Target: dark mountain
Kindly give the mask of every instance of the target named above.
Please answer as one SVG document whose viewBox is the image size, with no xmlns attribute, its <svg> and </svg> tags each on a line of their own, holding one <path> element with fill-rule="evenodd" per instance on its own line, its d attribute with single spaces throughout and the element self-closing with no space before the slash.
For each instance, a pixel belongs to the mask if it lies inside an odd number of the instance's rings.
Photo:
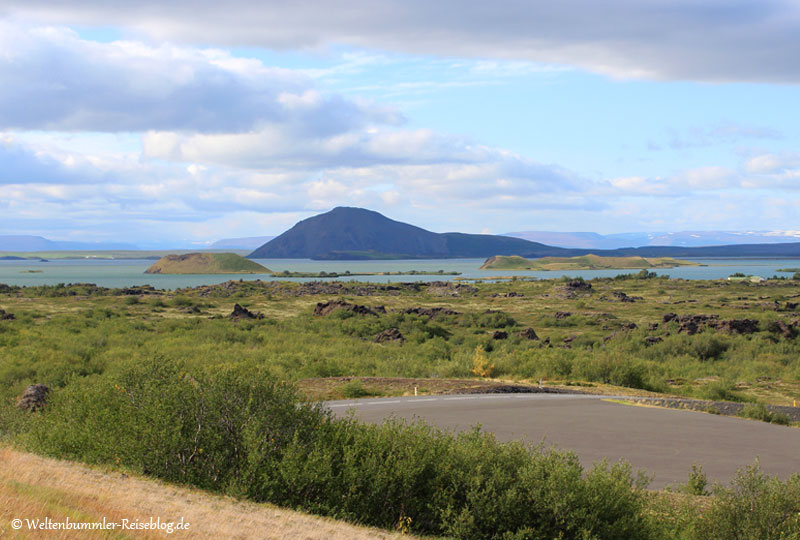
<svg viewBox="0 0 800 540">
<path fill-rule="evenodd" d="M 359 208 L 339 207 L 328 212 L 299 222 L 289 230 L 252 252 L 248 258 L 302 258 L 347 260 L 377 258 L 436 258 L 487 257 L 493 255 L 521 255 L 526 257 L 557 256 L 568 256 L 582 253 L 510 237 L 456 233 L 434 233 L 415 226 L 389 219 L 376 212 Z"/>
</svg>

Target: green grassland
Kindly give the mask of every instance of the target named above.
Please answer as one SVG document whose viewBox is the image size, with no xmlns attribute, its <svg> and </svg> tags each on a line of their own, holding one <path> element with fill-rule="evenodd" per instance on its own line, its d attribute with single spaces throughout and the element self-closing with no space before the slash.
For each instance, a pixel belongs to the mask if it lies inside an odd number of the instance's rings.
<svg viewBox="0 0 800 540">
<path fill-rule="evenodd" d="M 456 538 L 521 538 L 672 539 L 795 538 L 800 522 L 800 475 L 784 483 L 767 477 L 754 468 L 743 471 L 731 487 L 717 487 L 709 497 L 702 471 L 687 471 L 690 480 L 674 494 L 652 494 L 628 466 L 600 464 L 584 471 L 573 454 L 502 444 L 477 430 L 454 437 L 423 424 L 364 426 L 351 419 L 336 419 L 313 405 L 301 404 L 292 383 L 313 378 L 356 376 L 440 381 L 498 379 L 623 388 L 697 397 L 789 405 L 800 396 L 799 280 L 773 279 L 763 283 L 671 280 L 646 272 L 586 282 L 563 279 L 478 284 L 310 283 L 239 281 L 168 292 L 145 288 L 109 289 L 89 285 L 14 287 L 0 285 L 0 309 L 15 317 L 0 320 L 0 440 L 38 453 L 135 471 L 170 481 L 391 529 Z M 716 315 L 722 321 L 749 319 L 756 322 L 753 333 L 738 334 L 707 327 L 690 336 L 669 315 Z M 33 414 L 16 410 L 15 399 L 30 383 L 43 383 L 54 389 L 45 411 Z M 373 308 L 373 315 L 341 310 L 314 316 L 316 303 L 336 299 Z M 244 320 L 228 318 L 236 302 L 265 317 Z M 396 327 L 406 340 L 375 343 L 376 334 Z M 353 397 L 380 394 L 380 390 L 351 383 L 345 390 Z M 518 333 L 532 327 L 540 339 L 531 341 Z M 443 308 L 457 313 L 437 313 L 414 308 Z M 495 339 L 497 330 L 507 332 L 507 339 Z"/>
<path fill-rule="evenodd" d="M 689 396 L 760 400 L 785 406 L 800 398 L 800 339 L 788 339 L 774 331 L 779 323 L 790 326 L 800 319 L 796 306 L 800 283 L 793 280 L 772 280 L 762 283 L 627 278 L 592 280 L 592 290 L 570 290 L 564 280 L 524 281 L 443 287 L 405 287 L 347 282 L 323 285 L 322 294 L 307 294 L 308 284 L 242 281 L 165 293 L 134 295 L 91 286 L 7 288 L 0 296 L 0 308 L 16 315 L 16 320 L 0 321 L 0 383 L 9 397 L 34 381 L 61 387 L 70 376 L 97 373 L 157 356 L 169 361 L 265 369 L 280 379 L 344 376 L 439 378 L 471 378 L 477 349 L 483 350 L 492 367 L 492 378 L 611 384 Z M 680 331 L 677 322 L 662 323 L 665 313 L 718 315 L 720 319 L 757 319 L 759 331 L 748 335 L 731 334 L 707 328 L 692 336 Z M 371 307 L 385 306 L 388 313 L 365 317 L 344 311 L 321 317 L 312 314 L 315 303 L 337 298 Z M 226 318 L 236 302 L 265 315 L 265 319 L 235 322 Z M 402 310 L 415 307 L 444 307 L 460 313 L 431 318 Z M 405 342 L 374 343 L 374 336 L 389 328 L 399 328 Z M 533 342 L 516 334 L 530 326 L 542 340 Z M 495 330 L 508 331 L 509 339 L 491 339 Z M 621 301 L 617 292 L 635 300 Z"/>
<path fill-rule="evenodd" d="M 545 257 L 537 259 L 528 259 L 518 256 L 494 256 L 487 259 L 480 269 L 487 270 L 524 270 L 547 271 L 583 270 L 612 269 L 637 269 L 670 268 L 681 266 L 700 266 L 693 262 L 666 257 L 656 258 L 646 258 L 637 256 L 623 257 L 607 257 L 590 254 L 583 256 L 566 258 L 556 257 Z"/>
<path fill-rule="evenodd" d="M 147 269 L 144 273 L 155 274 L 272 274 L 271 270 L 255 262 L 233 253 L 190 253 L 186 254 L 170 254 L 160 259 Z"/>
</svg>

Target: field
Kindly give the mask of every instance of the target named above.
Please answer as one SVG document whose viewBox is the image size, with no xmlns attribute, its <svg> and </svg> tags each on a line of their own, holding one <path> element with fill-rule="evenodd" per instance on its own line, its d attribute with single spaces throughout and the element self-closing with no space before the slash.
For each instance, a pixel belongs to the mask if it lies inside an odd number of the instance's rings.
<svg viewBox="0 0 800 540">
<path fill-rule="evenodd" d="M 575 529 L 598 538 L 664 538 L 676 520 L 689 520 L 693 530 L 709 530 L 708 515 L 652 501 L 628 469 L 582 471 L 572 458 L 501 445 L 478 433 L 455 438 L 423 426 L 360 426 L 290 405 L 298 398 L 286 381 L 312 399 L 448 392 L 502 384 L 528 384 L 639 395 L 669 395 L 790 406 L 800 398 L 800 281 L 774 279 L 762 283 L 670 280 L 644 273 L 590 281 L 564 279 L 468 284 L 452 282 L 374 284 L 349 282 L 306 283 L 235 281 L 167 293 L 147 288 L 108 289 L 87 285 L 24 288 L 0 286 L 1 409 L 0 428 L 7 443 L 52 456 L 119 467 L 180 483 L 390 529 L 477 539 L 500 525 L 485 520 L 487 515 L 505 515 L 509 534 L 523 530 L 535 512 L 551 512 L 549 494 L 521 492 L 509 499 L 484 500 L 478 485 L 520 489 L 518 476 L 505 476 L 504 469 L 549 478 L 574 494 Z M 751 470 L 739 480 L 759 487 L 749 495 L 798 504 L 800 479 L 785 484 L 770 482 Z M 33 416 L 16 410 L 15 399 L 32 382 L 51 386 L 53 406 Z M 596 508 L 598 490 L 619 501 L 622 514 Z M 739 504 L 736 493 L 720 490 L 707 505 Z M 266 452 L 253 433 L 275 432 L 274 453 Z M 527 497 L 535 497 L 543 506 L 514 510 Z M 232 440 L 207 426 L 230 425 Z M 432 498 L 445 485 L 463 488 Z M 719 533 L 681 538 L 727 538 Z M 383 490 L 378 507 L 370 490 Z M 245 409 L 226 409 L 225 403 L 241 403 Z M 390 473 L 386 460 L 397 460 Z"/>
</svg>

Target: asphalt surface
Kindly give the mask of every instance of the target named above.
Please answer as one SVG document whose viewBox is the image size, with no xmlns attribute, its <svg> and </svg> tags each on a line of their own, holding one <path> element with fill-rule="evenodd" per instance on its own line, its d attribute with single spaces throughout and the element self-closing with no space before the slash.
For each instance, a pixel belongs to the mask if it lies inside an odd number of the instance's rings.
<svg viewBox="0 0 800 540">
<path fill-rule="evenodd" d="M 758 457 L 762 471 L 784 479 L 800 470 L 800 429 L 732 417 L 719 416 L 701 412 L 633 406 L 604 401 L 605 396 L 542 394 L 513 394 L 509 395 L 460 395 L 333 401 L 326 403 L 335 414 L 344 416 L 352 410 L 358 419 L 368 422 L 379 422 L 391 416 L 402 419 L 420 418 L 441 428 L 458 431 L 467 430 L 480 423 L 483 430 L 494 433 L 500 441 L 519 440 L 575 452 L 585 468 L 605 458 L 612 462 L 623 459 L 631 463 L 635 469 L 644 469 L 653 479 L 649 487 L 657 489 L 669 484 L 686 482 L 693 464 L 701 465 L 710 481 L 729 483 L 739 468 L 753 464 Z"/>
</svg>

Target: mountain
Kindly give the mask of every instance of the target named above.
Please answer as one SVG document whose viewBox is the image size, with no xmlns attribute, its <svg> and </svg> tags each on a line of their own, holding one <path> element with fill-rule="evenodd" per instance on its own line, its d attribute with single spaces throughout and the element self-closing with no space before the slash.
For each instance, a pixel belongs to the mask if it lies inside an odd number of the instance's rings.
<svg viewBox="0 0 800 540">
<path fill-rule="evenodd" d="M 229 238 L 219 240 L 210 245 L 207 249 L 220 249 L 253 250 L 275 238 L 275 236 L 259 236 L 257 237 Z"/>
<path fill-rule="evenodd" d="M 588 232 L 521 231 L 508 233 L 504 235 L 566 248 L 601 249 L 614 249 L 631 247 L 660 246 L 700 247 L 745 244 L 767 244 L 800 242 L 800 231 L 698 231 L 634 233 L 623 233 L 604 235 Z"/>
<path fill-rule="evenodd" d="M 349 260 L 379 258 L 458 258 L 487 257 L 493 255 L 521 255 L 526 257 L 563 256 L 580 254 L 513 237 L 456 233 L 436 233 L 408 224 L 392 220 L 376 212 L 364 209 L 348 207 L 337 207 L 329 212 L 315 216 L 299 222 L 292 228 L 252 252 L 248 258 L 300 258 Z"/>
<path fill-rule="evenodd" d="M 742 244 L 699 247 L 669 246 L 647 246 L 606 250 L 591 248 L 569 249 L 551 246 L 515 237 L 456 233 L 436 233 L 408 224 L 392 220 L 376 212 L 360 208 L 338 207 L 328 212 L 301 221 L 287 231 L 250 253 L 249 258 L 303 258 L 337 260 L 422 258 L 475 258 L 502 255 L 516 255 L 527 258 L 554 257 L 573 257 L 592 253 L 609 257 L 627 256 L 697 258 L 718 257 L 771 257 L 775 258 L 800 257 L 800 242 L 769 244 Z"/>
<path fill-rule="evenodd" d="M 53 251 L 86 250 L 138 250 L 137 246 L 131 244 L 121 243 L 98 243 L 63 241 L 53 241 L 39 236 L 23 235 L 0 235 L 0 251 L 11 252 L 30 252 Z"/>
</svg>

